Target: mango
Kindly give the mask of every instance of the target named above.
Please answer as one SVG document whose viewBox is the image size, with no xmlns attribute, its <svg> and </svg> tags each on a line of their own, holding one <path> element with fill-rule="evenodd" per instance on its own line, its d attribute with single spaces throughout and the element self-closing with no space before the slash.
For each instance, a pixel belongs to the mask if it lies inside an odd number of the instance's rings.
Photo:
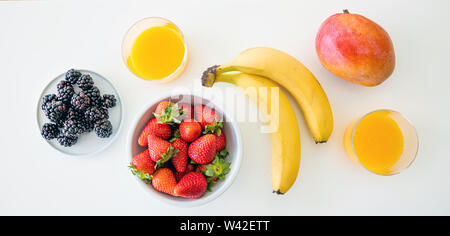
<svg viewBox="0 0 450 236">
<path fill-rule="evenodd" d="M 359 14 L 350 14 L 348 10 L 344 10 L 343 14 L 336 14 L 328 18 L 321 26 L 316 37 L 316 51 L 320 61 L 324 67 L 332 73 L 343 79 L 360 85 L 372 87 L 382 83 L 392 75 L 395 67 L 395 55 L 393 43 L 389 35 L 381 26 L 369 19 Z"/>
</svg>

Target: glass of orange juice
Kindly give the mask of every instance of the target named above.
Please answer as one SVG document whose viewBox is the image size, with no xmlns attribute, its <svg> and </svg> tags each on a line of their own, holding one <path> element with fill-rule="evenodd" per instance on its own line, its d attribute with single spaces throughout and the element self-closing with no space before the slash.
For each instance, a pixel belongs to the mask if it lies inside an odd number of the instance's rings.
<svg viewBox="0 0 450 236">
<path fill-rule="evenodd" d="M 140 78 L 152 81 L 167 82 L 176 78 L 183 72 L 186 66 L 188 57 L 188 48 L 184 37 L 180 29 L 173 23 L 163 18 L 157 17 L 149 17 L 139 21 L 132 26 L 125 35 L 122 44 L 122 54 L 123 60 L 130 71 Z"/>
<path fill-rule="evenodd" d="M 418 138 L 416 130 L 412 124 L 404 117 L 400 113 L 390 110 L 377 110 L 366 115 L 350 124 L 345 132 L 344 141 L 345 149 L 350 159 L 355 163 L 364 167 L 374 173 L 381 175 L 394 175 L 409 167 L 415 159 L 418 151 Z"/>
</svg>

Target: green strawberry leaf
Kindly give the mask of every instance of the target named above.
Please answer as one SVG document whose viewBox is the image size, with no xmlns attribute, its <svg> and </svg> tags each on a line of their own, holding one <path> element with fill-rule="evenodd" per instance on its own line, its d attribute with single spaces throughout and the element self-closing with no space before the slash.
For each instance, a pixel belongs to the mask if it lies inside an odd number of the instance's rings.
<svg viewBox="0 0 450 236">
<path fill-rule="evenodd" d="M 205 171 L 205 175 L 210 177 L 214 177 L 215 175 L 215 174 L 214 170 L 210 169 L 209 169 Z"/>
<path fill-rule="evenodd" d="M 163 166 L 163 164 L 169 161 L 172 157 L 176 156 L 179 151 L 179 149 L 175 149 L 172 145 L 170 145 L 166 152 L 167 153 L 164 153 L 160 154 L 162 158 L 157 161 L 155 166 L 155 170 Z"/>
<path fill-rule="evenodd" d="M 147 184 L 150 184 L 152 180 L 153 177 L 154 176 L 149 174 L 143 173 L 137 170 L 134 166 L 130 165 L 129 167 L 131 171 L 132 174 L 138 177 L 142 180 Z"/>
<path fill-rule="evenodd" d="M 212 192 L 212 187 L 211 189 L 212 185 L 208 183 L 207 187 L 207 191 L 210 192 Z"/>
<path fill-rule="evenodd" d="M 165 109 L 161 115 L 154 113 L 154 116 L 158 119 L 158 123 L 166 123 L 170 125 L 174 125 L 179 124 L 183 121 L 185 114 L 184 110 L 181 107 L 180 109 L 177 103 L 172 105 L 171 101 L 169 99 L 169 104 L 167 108 Z"/>
<path fill-rule="evenodd" d="M 224 149 L 216 154 L 217 155 L 222 158 L 226 158 L 228 155 L 229 154 L 227 150 L 226 149 L 225 147 Z"/>
<path fill-rule="evenodd" d="M 201 171 L 207 178 L 208 185 L 208 189 L 215 184 L 219 180 L 223 181 L 225 179 L 225 175 L 229 173 L 231 170 L 230 168 L 231 164 L 230 162 L 226 162 L 224 158 L 222 157 L 221 157 L 220 153 L 217 153 L 212 163 L 205 165 L 201 165 L 206 168 L 205 170 Z M 224 154 L 228 155 L 228 152 L 224 149 L 225 150 Z"/>
<path fill-rule="evenodd" d="M 170 143 L 171 141 L 171 143 L 175 141 L 176 139 L 181 138 L 181 135 L 179 129 L 177 129 L 174 133 L 172 137 L 169 141 Z"/>
<path fill-rule="evenodd" d="M 223 127 L 223 121 L 217 122 L 216 119 L 212 125 L 206 125 L 203 134 L 209 134 L 216 133 L 219 137 L 221 134 L 221 130 Z"/>
</svg>

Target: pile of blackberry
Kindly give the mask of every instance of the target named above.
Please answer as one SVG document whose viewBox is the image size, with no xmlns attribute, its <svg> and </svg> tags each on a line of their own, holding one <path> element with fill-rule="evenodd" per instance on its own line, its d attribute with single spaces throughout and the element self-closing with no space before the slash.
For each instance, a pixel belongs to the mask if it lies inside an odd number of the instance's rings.
<svg viewBox="0 0 450 236">
<path fill-rule="evenodd" d="M 114 95 L 106 94 L 102 96 L 99 89 L 95 86 L 92 77 L 88 74 L 84 74 L 74 69 L 72 69 L 66 72 L 65 79 L 59 82 L 57 86 L 57 94 L 51 94 L 45 95 L 42 99 L 42 104 L 41 108 L 44 113 L 51 122 L 43 125 L 41 133 L 42 137 L 48 140 L 56 139 L 61 146 L 68 147 L 72 146 L 77 143 L 79 135 L 93 131 L 101 138 L 110 138 L 113 128 L 109 118 L 109 114 L 108 109 L 116 106 L 117 101 Z M 76 91 L 75 86 L 79 88 L 79 92 Z"/>
</svg>

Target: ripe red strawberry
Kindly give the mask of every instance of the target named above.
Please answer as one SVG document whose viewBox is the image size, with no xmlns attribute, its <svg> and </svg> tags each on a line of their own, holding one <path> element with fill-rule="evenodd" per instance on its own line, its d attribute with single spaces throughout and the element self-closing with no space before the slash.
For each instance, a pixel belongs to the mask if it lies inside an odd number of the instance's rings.
<svg viewBox="0 0 450 236">
<path fill-rule="evenodd" d="M 197 163 L 200 164 L 207 164 L 213 161 L 214 157 L 216 153 L 216 137 L 212 134 L 207 134 L 199 138 L 192 143 L 191 143 L 189 147 L 188 152 L 189 157 Z"/>
<path fill-rule="evenodd" d="M 152 186 L 158 191 L 173 195 L 175 187 L 176 187 L 177 183 L 173 172 L 168 168 L 162 168 L 157 170 L 153 176 L 152 182 Z"/>
<path fill-rule="evenodd" d="M 154 173 L 155 166 L 155 162 L 151 160 L 148 149 L 140 153 L 133 157 L 132 162 L 132 166 L 138 171 L 146 174 L 150 174 L 150 175 Z"/>
<path fill-rule="evenodd" d="M 193 115 L 193 110 L 192 106 L 188 104 L 183 103 L 178 105 L 179 107 L 179 108 L 183 109 L 184 115 L 185 113 L 184 117 L 184 120 L 192 119 L 194 118 Z"/>
<path fill-rule="evenodd" d="M 222 150 L 226 147 L 226 137 L 223 131 L 222 130 L 219 132 L 213 133 L 214 136 L 215 134 L 216 140 L 216 152 L 220 152 Z"/>
<path fill-rule="evenodd" d="M 217 122 L 221 121 L 221 119 L 220 114 L 215 111 L 215 110 L 208 107 L 204 105 L 196 105 L 194 108 L 195 117 L 197 121 L 201 124 L 202 128 L 205 128 L 207 124 L 208 125 L 213 125 L 215 120 Z"/>
<path fill-rule="evenodd" d="M 149 135 L 148 138 L 148 147 L 150 158 L 158 165 L 166 162 L 169 160 L 178 153 L 178 150 L 173 147 L 170 142 L 169 142 L 154 135 Z"/>
<path fill-rule="evenodd" d="M 179 128 L 180 134 L 183 140 L 184 140 L 187 142 L 191 142 L 198 138 L 201 134 L 202 128 L 198 122 L 192 119 L 188 119 L 190 120 L 186 120 L 181 123 Z"/>
<path fill-rule="evenodd" d="M 131 170 L 132 174 L 138 177 L 145 182 L 145 183 L 150 184 L 152 179 L 152 174 L 154 173 L 155 167 L 155 162 L 152 161 L 149 155 L 149 154 L 148 150 L 146 150 L 141 153 L 140 153 L 133 157 L 131 164 L 129 167 Z"/>
<path fill-rule="evenodd" d="M 169 105 L 170 103 L 170 105 L 174 105 L 174 103 L 172 102 L 169 103 L 169 101 L 163 101 L 159 103 L 156 108 L 154 113 L 157 115 L 161 116 L 166 109 Z"/>
<path fill-rule="evenodd" d="M 174 189 L 173 192 L 175 197 L 176 196 L 184 197 L 186 198 L 197 199 L 201 197 L 206 193 L 207 189 L 207 181 L 204 175 L 200 173 L 196 172 L 191 172 L 187 174 L 178 182 L 178 183 Z"/>
<path fill-rule="evenodd" d="M 138 142 L 140 146 L 147 146 L 148 144 L 148 136 L 151 134 L 163 139 L 167 139 L 170 138 L 171 134 L 171 127 L 167 124 L 163 123 L 163 124 L 158 123 L 157 118 L 152 118 L 152 119 L 148 121 L 141 133 L 139 137 Z"/>
<path fill-rule="evenodd" d="M 187 175 L 186 174 L 191 172 L 194 171 L 194 165 L 190 164 L 188 164 L 184 172 L 176 172 L 175 175 L 176 181 L 179 182 L 183 176 Z"/>
<path fill-rule="evenodd" d="M 207 170 L 207 169 L 206 165 L 198 165 L 196 169 L 196 172 L 198 172 L 202 173 Z"/>
<path fill-rule="evenodd" d="M 187 143 L 183 140 L 181 138 L 177 138 L 171 143 L 173 147 L 174 148 L 178 150 L 179 150 L 175 156 L 173 156 L 171 160 L 177 172 L 183 172 L 186 170 L 188 159 L 188 153 L 187 155 L 188 149 L 188 143 Z"/>
</svg>

